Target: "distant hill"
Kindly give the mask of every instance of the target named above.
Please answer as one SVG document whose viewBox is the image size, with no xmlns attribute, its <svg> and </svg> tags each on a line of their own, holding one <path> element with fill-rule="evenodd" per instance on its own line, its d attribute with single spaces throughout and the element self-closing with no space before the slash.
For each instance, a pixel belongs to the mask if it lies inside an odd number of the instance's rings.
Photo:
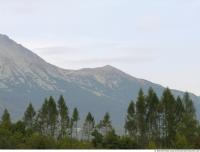
<svg viewBox="0 0 200 152">
<path fill-rule="evenodd" d="M 2 113 L 3 108 L 7 108 L 11 112 L 14 119 L 21 117 L 28 103 L 31 101 L 36 108 L 40 107 L 45 97 L 52 95 L 57 99 L 60 94 L 63 94 L 71 111 L 75 107 L 79 108 L 81 116 L 85 117 L 86 112 L 92 112 L 97 120 L 101 119 L 105 112 L 110 112 L 113 123 L 117 128 L 122 128 L 124 123 L 124 118 L 128 104 L 132 99 L 136 99 L 139 89 L 142 88 L 146 93 L 150 86 L 156 91 L 160 97 L 165 88 L 163 86 L 141 79 L 136 78 L 121 71 L 114 67 L 108 65 L 103 67 L 95 68 L 90 68 L 78 70 L 68 70 L 62 69 L 48 63 L 32 52 L 9 38 L 5 35 L 0 35 L 0 110 Z M 191 95 L 194 102 L 199 117 L 200 115 L 200 98 L 191 93 Z M 174 95 L 178 96 L 178 95 L 182 96 L 184 92 L 176 90 L 172 90 Z"/>
</svg>

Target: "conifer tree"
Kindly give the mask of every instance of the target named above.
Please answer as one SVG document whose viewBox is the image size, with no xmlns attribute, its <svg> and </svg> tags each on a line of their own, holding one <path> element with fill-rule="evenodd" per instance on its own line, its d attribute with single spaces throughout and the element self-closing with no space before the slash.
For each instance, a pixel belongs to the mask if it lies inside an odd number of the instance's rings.
<svg viewBox="0 0 200 152">
<path fill-rule="evenodd" d="M 183 99 L 183 103 L 185 108 L 185 112 L 192 117 L 196 118 L 195 109 L 193 103 L 193 101 L 191 100 L 188 92 L 187 92 L 185 93 L 184 94 Z"/>
<path fill-rule="evenodd" d="M 10 129 L 11 125 L 11 122 L 10 115 L 7 109 L 5 109 L 1 119 L 1 126 L 5 129 Z"/>
<path fill-rule="evenodd" d="M 164 127 L 164 111 L 163 113 L 164 109 L 163 104 L 162 102 L 159 102 L 158 107 L 158 132 L 157 132 L 159 140 L 158 144 L 159 148 L 162 147 L 163 143 L 162 140 L 163 142 L 163 136 L 164 132 L 163 134 L 165 128 Z"/>
<path fill-rule="evenodd" d="M 38 113 L 36 117 L 36 129 L 42 134 L 47 135 L 48 129 L 48 103 L 49 105 L 47 98 L 46 98 L 43 103 L 41 108 Z"/>
<path fill-rule="evenodd" d="M 86 117 L 85 120 L 83 127 L 83 133 L 86 137 L 87 140 L 90 141 L 92 135 L 93 129 L 94 131 L 95 122 L 94 118 L 90 112 L 89 112 Z"/>
<path fill-rule="evenodd" d="M 105 135 L 110 131 L 112 130 L 112 126 L 110 118 L 110 115 L 107 111 L 103 118 L 103 120 L 101 120 L 98 126 L 98 128 L 99 128 L 101 133 L 104 135 Z"/>
<path fill-rule="evenodd" d="M 198 134 L 198 122 L 196 118 L 195 108 L 194 107 L 193 102 L 190 98 L 189 93 L 186 92 L 183 97 L 184 112 L 182 120 L 178 127 L 179 134 L 180 132 L 186 139 L 190 144 L 190 145 L 194 146 L 193 145 L 195 142 L 195 138 Z"/>
<path fill-rule="evenodd" d="M 69 132 L 70 138 L 72 141 L 73 136 L 73 132 L 74 126 L 73 128 L 74 124 L 73 118 L 70 118 L 69 125 Z"/>
<path fill-rule="evenodd" d="M 78 121 L 80 118 L 79 117 L 79 113 L 77 108 L 74 108 L 72 116 L 73 124 L 73 125 L 75 129 L 75 134 L 77 138 L 78 135 Z"/>
<path fill-rule="evenodd" d="M 51 95 L 48 101 L 46 98 L 40 110 L 39 111 L 39 112 L 36 119 L 36 124 L 38 129 L 42 134 L 47 135 L 54 137 L 56 132 L 58 120 L 58 112 L 56 104 L 54 99 Z"/>
<path fill-rule="evenodd" d="M 69 115 L 68 108 L 66 104 L 63 96 L 61 95 L 58 101 L 58 107 L 59 117 L 60 133 L 61 138 L 65 137 L 67 133 L 67 129 L 69 128 Z"/>
<path fill-rule="evenodd" d="M 163 119 L 164 123 L 163 122 L 164 128 L 163 132 L 164 142 L 164 146 L 170 147 L 168 146 L 173 145 L 175 137 L 176 131 L 176 102 L 173 95 L 172 94 L 169 88 L 168 88 L 164 90 L 162 98 L 163 109 L 164 117 Z"/>
<path fill-rule="evenodd" d="M 128 107 L 127 112 L 126 120 L 125 125 L 125 129 L 129 136 L 133 138 L 135 138 L 137 133 L 137 129 L 136 114 L 135 103 L 132 101 L 131 101 Z"/>
<path fill-rule="evenodd" d="M 31 103 L 30 103 L 26 110 L 24 114 L 24 122 L 26 126 L 26 127 L 32 129 L 34 125 L 34 120 L 36 113 L 34 109 L 34 108 Z"/>
<path fill-rule="evenodd" d="M 159 100 L 156 94 L 151 87 L 148 92 L 148 96 L 146 98 L 146 109 L 147 117 L 146 115 L 147 128 L 148 140 L 152 140 L 150 141 L 155 142 L 156 140 L 160 140 L 158 139 L 159 137 L 158 131 L 159 129 L 159 114 L 158 110 L 159 106 Z"/>
<path fill-rule="evenodd" d="M 103 141 L 103 147 L 107 149 L 117 149 L 119 146 L 118 140 L 119 138 L 116 134 L 115 130 L 114 129 L 110 129 L 112 130 L 108 131 L 106 135 L 104 136 Z"/>
<path fill-rule="evenodd" d="M 137 100 L 136 105 L 136 111 L 137 123 L 138 127 L 137 125 L 137 132 L 138 130 L 137 134 L 139 138 L 139 142 L 142 146 L 143 145 L 146 143 L 146 124 L 147 126 L 146 121 L 146 110 L 145 97 L 143 92 L 142 89 L 140 89 Z"/>
<path fill-rule="evenodd" d="M 97 129 L 98 128 L 95 128 L 91 135 L 92 135 L 93 139 L 92 137 L 92 142 L 95 148 L 102 148 L 103 136 Z"/>
<path fill-rule="evenodd" d="M 55 100 L 54 99 L 52 96 L 50 96 L 48 106 L 48 124 L 50 128 L 50 134 L 53 138 L 55 135 L 57 124 L 58 112 Z"/>
<path fill-rule="evenodd" d="M 178 124 L 182 122 L 183 120 L 184 113 L 185 111 L 183 103 L 180 97 L 178 95 L 176 102 L 176 123 Z"/>
</svg>

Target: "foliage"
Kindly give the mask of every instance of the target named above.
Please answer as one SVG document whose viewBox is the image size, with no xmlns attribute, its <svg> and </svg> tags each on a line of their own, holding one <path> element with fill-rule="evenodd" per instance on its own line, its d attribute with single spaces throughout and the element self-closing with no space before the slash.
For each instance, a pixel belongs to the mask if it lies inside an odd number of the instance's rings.
<svg viewBox="0 0 200 152">
<path fill-rule="evenodd" d="M 77 108 L 74 108 L 74 110 L 72 116 L 73 126 L 71 126 L 75 128 L 75 134 L 77 138 L 78 135 L 78 121 L 80 118 L 79 117 L 79 113 Z"/>
<path fill-rule="evenodd" d="M 69 124 L 69 115 L 68 108 L 66 104 L 63 96 L 61 95 L 58 101 L 58 108 L 59 118 L 59 122 L 60 128 L 59 126 L 60 131 L 60 135 L 58 135 L 62 138 L 64 138 L 68 132 Z"/>
<path fill-rule="evenodd" d="M 95 149 L 146 149 L 144 148 L 153 149 L 173 148 L 177 149 L 200 148 L 200 127 L 199 122 L 196 117 L 196 112 L 192 101 L 189 96 L 189 93 L 185 93 L 183 97 L 175 97 L 168 88 L 164 90 L 160 100 L 151 87 L 146 95 L 145 95 L 141 88 L 139 92 L 136 102 L 131 101 L 128 107 L 124 126 L 125 130 L 125 134 L 120 136 L 116 133 L 114 127 L 113 129 L 111 118 L 109 113 L 105 114 L 102 120 L 95 126 L 95 117 L 89 112 L 86 117 L 82 128 L 78 131 L 78 122 L 80 118 L 79 112 L 77 108 L 74 108 L 71 119 L 69 116 L 69 110 L 63 96 L 60 97 L 57 103 L 52 96 L 45 100 L 38 112 L 35 111 L 33 105 L 30 103 L 25 111 L 23 119 L 16 122 L 12 122 L 8 110 L 5 109 L 0 122 L 0 149 Z M 74 129 L 76 136 L 72 136 Z M 83 138 L 81 140 L 80 136 L 81 134 Z"/>
<path fill-rule="evenodd" d="M 32 134 L 29 138 L 28 137 L 25 143 L 26 147 L 26 148 L 35 149 L 54 149 L 56 147 L 56 143 L 54 139 L 52 137 L 46 136 L 36 133 Z"/>
<path fill-rule="evenodd" d="M 91 137 L 95 124 L 94 118 L 90 112 L 89 112 L 86 117 L 83 127 L 83 135 L 85 136 L 85 140 L 86 138 L 89 142 L 91 138 Z"/>
<path fill-rule="evenodd" d="M 100 130 L 101 134 L 105 136 L 108 132 L 112 130 L 112 126 L 110 118 L 110 115 L 107 111 L 103 118 L 103 120 L 101 120 L 99 124 L 97 126 L 98 129 Z"/>
<path fill-rule="evenodd" d="M 34 108 L 31 103 L 30 103 L 26 110 L 24 114 L 24 122 L 28 129 L 29 128 L 33 128 L 34 122 L 34 120 L 36 113 L 34 109 Z"/>
<path fill-rule="evenodd" d="M 125 126 L 124 126 L 126 131 L 130 137 L 135 138 L 137 133 L 137 124 L 136 120 L 137 121 L 135 109 L 135 104 L 132 100 L 128 107 L 126 119 Z"/>
</svg>

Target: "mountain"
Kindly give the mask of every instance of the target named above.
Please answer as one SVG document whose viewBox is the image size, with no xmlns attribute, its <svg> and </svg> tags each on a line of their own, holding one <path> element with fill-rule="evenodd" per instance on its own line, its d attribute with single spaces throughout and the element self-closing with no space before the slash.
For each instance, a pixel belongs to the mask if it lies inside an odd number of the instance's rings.
<svg viewBox="0 0 200 152">
<path fill-rule="evenodd" d="M 34 106 L 38 109 L 41 105 L 45 98 L 51 95 L 58 99 L 59 95 L 63 94 L 71 111 L 74 107 L 78 107 L 79 110 L 82 117 L 85 117 L 86 113 L 90 111 L 95 117 L 98 120 L 102 118 L 105 112 L 110 112 L 113 123 L 118 128 L 122 128 L 124 123 L 124 119 L 127 107 L 131 99 L 136 99 L 139 89 L 142 88 L 146 94 L 150 86 L 157 92 L 160 97 L 165 88 L 160 85 L 141 79 L 133 77 L 109 65 L 97 68 L 90 68 L 78 70 L 68 70 L 62 69 L 48 63 L 32 52 L 9 38 L 5 35 L 0 35 L 0 108 L 1 114 L 4 108 L 6 108 L 13 114 L 12 117 L 16 119 L 22 116 L 29 102 L 32 102 Z M 191 96 L 194 101 L 195 107 L 197 107 L 198 116 L 200 116 L 200 97 L 191 94 Z M 182 96 L 183 92 L 175 90 L 172 90 L 174 95 L 178 96 L 178 95 Z"/>
</svg>

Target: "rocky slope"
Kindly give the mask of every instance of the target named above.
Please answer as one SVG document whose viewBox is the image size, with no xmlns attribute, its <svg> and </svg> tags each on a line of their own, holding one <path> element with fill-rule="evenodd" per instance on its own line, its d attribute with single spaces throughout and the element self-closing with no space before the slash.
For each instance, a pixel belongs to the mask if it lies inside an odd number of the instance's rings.
<svg viewBox="0 0 200 152">
<path fill-rule="evenodd" d="M 140 88 L 142 88 L 146 93 L 149 87 L 151 87 L 160 95 L 164 89 L 162 86 L 145 80 L 133 77 L 109 65 L 102 67 L 92 69 L 70 70 L 62 69 L 48 63 L 32 52 L 4 35 L 0 35 L 0 111 L 2 112 L 4 108 L 8 108 L 11 113 L 13 118 L 17 118 L 21 117 L 28 103 L 32 102 L 36 108 L 40 107 L 45 97 L 52 95 L 57 99 L 60 94 L 64 95 L 71 110 L 75 107 L 79 107 L 81 116 L 85 117 L 86 112 L 90 111 L 94 114 L 97 120 L 103 116 L 106 111 L 110 112 L 114 125 L 119 128 L 123 126 L 126 109 L 130 100 L 135 99 Z M 191 94 L 199 115 L 200 97 Z M 173 90 L 173 94 L 182 96 L 184 92 Z"/>
</svg>

